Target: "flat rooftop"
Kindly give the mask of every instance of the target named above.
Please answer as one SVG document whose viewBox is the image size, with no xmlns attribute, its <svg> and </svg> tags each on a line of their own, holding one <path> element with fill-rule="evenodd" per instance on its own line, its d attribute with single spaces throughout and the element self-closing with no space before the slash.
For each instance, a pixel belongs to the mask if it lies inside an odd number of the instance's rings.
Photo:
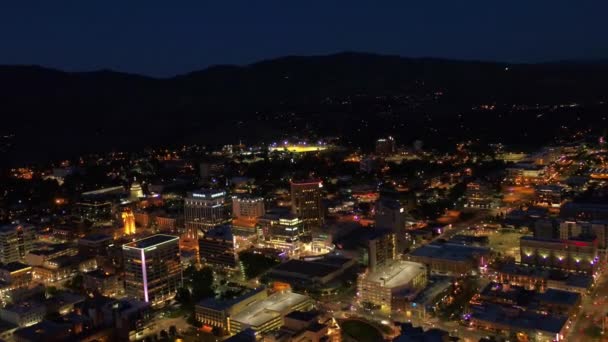
<svg viewBox="0 0 608 342">
<path fill-rule="evenodd" d="M 263 300 L 257 301 L 251 304 L 244 310 L 232 317 L 232 320 L 251 326 L 258 326 L 281 315 L 284 315 L 290 312 L 292 307 L 309 300 L 307 296 L 287 291 L 288 292 L 279 292 L 271 295 Z"/>
<path fill-rule="evenodd" d="M 365 280 L 382 283 L 384 281 L 384 287 L 390 288 L 402 286 L 407 283 L 420 274 L 426 272 L 426 267 L 419 263 L 404 261 L 396 261 L 390 265 L 386 265 L 375 271 L 369 273 L 365 276 Z"/>
<path fill-rule="evenodd" d="M 92 233 L 94 234 L 90 234 L 80 239 L 80 240 L 90 242 L 98 242 L 112 239 L 112 236 L 104 234 L 98 233 Z"/>
<path fill-rule="evenodd" d="M 448 260 L 459 261 L 465 261 L 473 259 L 477 255 L 485 255 L 490 253 L 490 249 L 482 247 L 469 246 L 460 244 L 450 243 L 444 243 L 434 242 L 420 247 L 411 252 L 410 255 L 415 256 L 425 257 Z"/>
<path fill-rule="evenodd" d="M 538 314 L 526 311 L 520 311 L 515 314 L 511 308 L 510 313 L 505 309 L 497 305 L 484 305 L 483 309 L 477 309 L 473 312 L 471 317 L 476 320 L 498 324 L 505 325 L 515 329 L 522 329 L 532 331 L 537 330 L 554 334 L 560 333 L 562 329 L 569 319 L 565 316 L 558 316 Z"/>
<path fill-rule="evenodd" d="M 161 234 L 157 234 L 149 237 L 143 238 L 143 239 L 128 243 L 123 245 L 123 248 L 130 248 L 143 249 L 155 246 L 164 243 L 171 241 L 175 241 L 179 240 L 179 237 L 170 235 Z"/>
<path fill-rule="evenodd" d="M 205 239 L 218 239 L 226 241 L 232 241 L 233 239 L 232 228 L 230 225 L 222 225 L 211 228 L 205 234 Z"/>
<path fill-rule="evenodd" d="M 286 272 L 298 274 L 307 276 L 312 277 L 323 277 L 328 275 L 339 270 L 340 266 L 336 266 L 313 262 L 308 261 L 298 260 L 292 259 L 271 269 L 270 272 Z"/>
<path fill-rule="evenodd" d="M 235 298 L 226 300 L 219 300 L 215 298 L 208 298 L 204 299 L 197 303 L 197 305 L 202 307 L 207 308 L 214 310 L 219 311 L 225 310 L 238 303 L 262 291 L 266 291 L 266 288 L 260 286 L 260 288 L 247 292 Z"/>
<path fill-rule="evenodd" d="M 541 301 L 545 303 L 550 303 L 566 305 L 574 306 L 579 302 L 581 298 L 580 294 L 576 292 L 572 292 L 550 288 L 543 293 L 537 294 L 537 298 Z"/>
<path fill-rule="evenodd" d="M 10 263 L 0 266 L 0 269 L 3 269 L 9 272 L 14 272 L 27 269 L 31 269 L 31 266 L 18 262 L 10 262 Z"/>
</svg>

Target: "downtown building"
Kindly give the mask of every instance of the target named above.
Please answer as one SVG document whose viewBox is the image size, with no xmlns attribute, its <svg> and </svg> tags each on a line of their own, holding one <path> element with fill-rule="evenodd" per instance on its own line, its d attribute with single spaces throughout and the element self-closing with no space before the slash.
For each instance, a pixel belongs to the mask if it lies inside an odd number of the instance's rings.
<svg viewBox="0 0 608 342">
<path fill-rule="evenodd" d="M 226 269 L 235 269 L 237 266 L 237 259 L 235 238 L 229 225 L 222 225 L 209 229 L 199 241 L 199 254 L 201 263 L 213 267 Z"/>
<path fill-rule="evenodd" d="M 300 251 L 302 246 L 301 238 L 304 233 L 303 221 L 295 215 L 290 213 L 268 213 L 259 218 L 256 228 L 259 241 L 265 246 L 283 251 L 289 255 L 294 255 Z"/>
<path fill-rule="evenodd" d="M 596 238 L 592 236 L 583 236 L 573 237 L 564 240 L 560 239 L 546 239 L 528 236 L 524 236 L 520 240 L 521 263 L 526 265 L 540 267 L 548 269 L 555 269 L 570 272 L 580 273 L 592 275 L 596 272 L 599 266 L 598 242 Z"/>
<path fill-rule="evenodd" d="M 405 310 L 406 306 L 420 291 L 424 289 L 427 283 L 427 270 L 425 266 L 419 263 L 404 261 L 394 261 L 389 264 L 384 265 L 377 268 L 373 271 L 364 273 L 359 276 L 357 289 L 360 303 L 365 304 L 371 304 L 378 307 L 382 311 L 389 313 L 400 309 Z"/>
<path fill-rule="evenodd" d="M 147 302 L 154 306 L 161 305 L 174 298 L 178 288 L 182 286 L 182 270 L 180 262 L 179 238 L 175 236 L 159 234 L 122 245 L 125 270 L 125 290 L 128 297 Z"/>
<path fill-rule="evenodd" d="M 383 229 L 387 229 L 393 232 L 395 236 L 396 246 L 396 254 L 400 255 L 403 253 L 407 246 L 405 230 L 406 218 L 406 214 L 405 209 L 398 200 L 385 196 L 381 196 L 375 205 L 374 212 L 375 210 L 375 227 Z"/>
<path fill-rule="evenodd" d="M 232 198 L 232 213 L 234 218 L 239 219 L 245 219 L 252 220 L 264 215 L 265 211 L 265 206 L 263 197 L 238 197 L 236 196 Z"/>
<path fill-rule="evenodd" d="M 34 226 L 25 224 L 12 224 L 0 227 L 0 263 L 4 264 L 12 262 L 17 262 L 23 259 L 33 248 L 34 241 L 36 240 Z"/>
<path fill-rule="evenodd" d="M 231 222 L 231 201 L 228 197 L 226 191 L 214 189 L 204 189 L 189 194 L 184 203 L 185 237 L 189 239 L 198 239 L 200 232 L 205 232 L 211 228 L 219 225 L 226 224 Z"/>
<path fill-rule="evenodd" d="M 308 180 L 292 181 L 291 184 L 291 197 L 292 213 L 302 220 L 306 232 L 309 233 L 312 229 L 321 227 L 323 223 L 324 219 L 323 211 L 321 203 L 323 186 L 321 180 L 315 179 Z"/>
</svg>

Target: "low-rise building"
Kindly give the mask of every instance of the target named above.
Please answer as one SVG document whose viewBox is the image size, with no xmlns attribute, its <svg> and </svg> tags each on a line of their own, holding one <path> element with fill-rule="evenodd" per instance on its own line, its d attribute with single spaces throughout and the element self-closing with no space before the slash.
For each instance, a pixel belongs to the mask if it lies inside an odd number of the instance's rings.
<svg viewBox="0 0 608 342">
<path fill-rule="evenodd" d="M 478 329 L 508 335 L 515 335 L 522 340 L 531 340 L 548 342 L 553 341 L 563 341 L 566 334 L 569 321 L 568 316 L 558 316 L 541 314 L 512 307 L 508 307 L 492 304 L 487 304 L 473 310 L 470 317 L 470 321 L 472 326 Z"/>
<path fill-rule="evenodd" d="M 83 286 L 85 290 L 93 294 L 100 294 L 104 296 L 110 297 L 114 297 L 123 292 L 124 290 L 122 285 L 117 274 L 112 274 L 98 269 L 93 271 L 84 273 L 83 276 Z"/>
<path fill-rule="evenodd" d="M 313 306 L 309 297 L 288 291 L 277 292 L 269 295 L 267 289 L 258 289 L 234 299 L 225 301 L 213 299 L 205 299 L 197 304 L 195 310 L 195 316 L 198 321 L 206 325 L 218 328 L 223 331 L 232 334 L 236 334 L 247 329 L 252 329 L 258 334 L 279 329 L 283 324 L 285 315 L 296 310 L 308 310 Z"/>
<path fill-rule="evenodd" d="M 392 311 L 405 308 L 405 303 L 409 302 L 426 286 L 427 280 L 427 270 L 425 266 L 419 263 L 404 261 L 394 261 L 375 270 L 377 271 L 367 272 L 360 275 L 358 281 L 358 294 L 360 302 L 376 305 L 382 310 L 390 313 Z"/>
<path fill-rule="evenodd" d="M 235 237 L 233 236 L 231 226 L 227 225 L 221 225 L 208 230 L 199 241 L 199 254 L 201 263 L 214 267 L 234 269 L 237 265 L 237 255 L 235 249 Z"/>
<path fill-rule="evenodd" d="M 407 260 L 423 264 L 432 271 L 440 273 L 465 274 L 478 271 L 479 267 L 487 265 L 491 253 L 490 249 L 483 247 L 468 246 L 461 244 L 446 242 L 448 243 L 433 242 L 416 249 L 406 256 Z"/>
<path fill-rule="evenodd" d="M 295 288 L 317 287 L 326 285 L 341 276 L 346 270 L 355 265 L 355 260 L 336 256 L 330 256 L 315 260 L 309 261 L 293 259 L 279 265 L 268 271 L 264 276 L 271 281 L 278 281 L 289 284 Z"/>
<path fill-rule="evenodd" d="M 0 319 L 20 327 L 26 327 L 37 323 L 43 320 L 47 312 L 46 308 L 42 303 L 35 301 L 22 301 L 22 302 L 9 305 L 3 308 L 0 308 Z"/>
<path fill-rule="evenodd" d="M 520 238 L 520 244 L 521 262 L 524 264 L 575 272 L 579 272 L 589 274 L 594 274 L 599 266 L 599 257 L 597 249 L 597 239 L 593 237 L 584 237 L 572 238 L 567 240 L 555 239 L 544 239 L 527 236 Z"/>
</svg>

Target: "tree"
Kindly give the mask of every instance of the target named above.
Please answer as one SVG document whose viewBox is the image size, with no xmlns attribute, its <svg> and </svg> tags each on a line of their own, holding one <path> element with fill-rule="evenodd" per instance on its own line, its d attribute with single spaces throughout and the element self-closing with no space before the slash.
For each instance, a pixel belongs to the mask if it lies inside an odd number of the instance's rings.
<svg viewBox="0 0 608 342">
<path fill-rule="evenodd" d="M 175 296 L 176 301 L 183 305 L 191 302 L 191 294 L 189 290 L 186 288 L 182 287 L 177 290 L 176 297 Z"/>
<path fill-rule="evenodd" d="M 78 274 L 75 276 L 70 280 L 65 283 L 65 287 L 77 292 L 78 292 L 82 291 L 83 287 L 83 276 L 82 274 Z"/>
<path fill-rule="evenodd" d="M 214 296 L 213 285 L 213 271 L 208 267 L 193 273 L 191 278 L 192 284 L 192 302 L 197 302 L 205 298 Z"/>
<path fill-rule="evenodd" d="M 245 277 L 249 279 L 256 277 L 263 273 L 267 270 L 274 266 L 279 264 L 281 262 L 274 258 L 270 257 L 260 254 L 256 254 L 249 251 L 244 251 L 239 254 L 239 259 L 243 265 L 244 269 Z"/>
</svg>

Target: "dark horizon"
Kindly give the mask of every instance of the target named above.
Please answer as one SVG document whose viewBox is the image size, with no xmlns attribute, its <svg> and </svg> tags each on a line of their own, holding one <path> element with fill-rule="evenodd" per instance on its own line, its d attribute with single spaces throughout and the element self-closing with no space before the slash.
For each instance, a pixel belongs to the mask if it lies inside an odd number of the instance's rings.
<svg viewBox="0 0 608 342">
<path fill-rule="evenodd" d="M 442 61 L 458 63 L 495 64 L 502 64 L 516 66 L 533 65 L 556 65 L 560 64 L 583 65 L 599 65 L 608 64 L 608 58 L 580 59 L 561 59 L 532 62 L 513 62 L 501 60 L 464 59 L 427 56 L 414 57 L 392 54 L 385 54 L 361 51 L 341 51 L 328 54 L 292 55 L 277 56 L 240 64 L 213 64 L 199 69 L 195 69 L 171 75 L 164 75 L 158 76 L 107 68 L 103 68 L 84 70 L 72 70 L 59 68 L 37 64 L 0 64 L 0 68 L 37 68 L 44 69 L 71 74 L 80 74 L 108 72 L 161 80 L 166 79 L 170 79 L 206 71 L 216 68 L 245 68 L 265 63 L 270 63 L 286 59 L 291 59 L 300 58 L 304 59 L 317 58 L 330 58 L 348 55 L 359 56 L 369 56 L 383 58 L 398 58 L 403 60 L 422 61 Z"/>
<path fill-rule="evenodd" d="M 560 3 L 544 1 L 531 2 L 517 1 L 502 5 L 473 1 L 464 4 L 451 2 L 379 4 L 358 1 L 316 4 L 280 3 L 272 1 L 254 4 L 242 1 L 209 4 L 197 2 L 186 3 L 181 6 L 109 2 L 99 4 L 58 2 L 35 5 L 13 4 L 0 5 L 0 64 L 17 65 L 35 65 L 67 71 L 87 71 L 105 69 L 156 77 L 168 77 L 219 65 L 243 65 L 286 56 L 312 56 L 333 54 L 345 51 L 360 51 L 383 55 L 396 55 L 414 58 L 428 57 L 454 60 L 499 61 L 510 63 L 538 63 L 569 60 L 600 60 L 608 58 L 608 50 L 602 43 L 608 32 L 602 16 L 608 9 L 608 3 Z"/>
</svg>

